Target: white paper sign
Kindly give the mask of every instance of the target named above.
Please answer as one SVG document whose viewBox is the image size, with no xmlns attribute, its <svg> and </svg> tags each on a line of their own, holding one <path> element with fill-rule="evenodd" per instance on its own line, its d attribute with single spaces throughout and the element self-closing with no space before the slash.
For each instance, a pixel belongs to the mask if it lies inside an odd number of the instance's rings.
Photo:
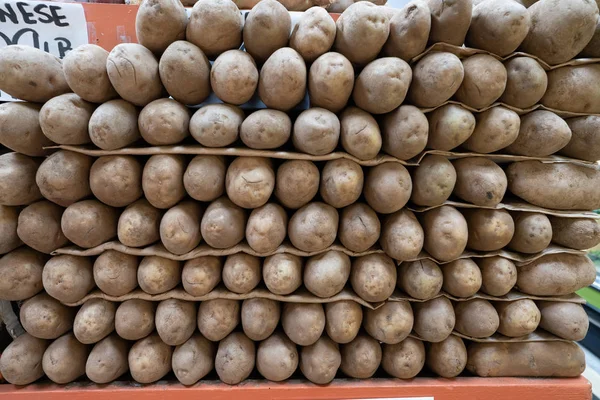
<svg viewBox="0 0 600 400">
<path fill-rule="evenodd" d="M 45 51 L 57 56 L 62 59 L 68 51 L 88 42 L 87 25 L 82 4 L 33 1 L 0 0 L 0 48 L 13 44 L 28 45 Z M 9 95 L 0 91 L 0 101 L 11 101 L 16 100 Z"/>
</svg>

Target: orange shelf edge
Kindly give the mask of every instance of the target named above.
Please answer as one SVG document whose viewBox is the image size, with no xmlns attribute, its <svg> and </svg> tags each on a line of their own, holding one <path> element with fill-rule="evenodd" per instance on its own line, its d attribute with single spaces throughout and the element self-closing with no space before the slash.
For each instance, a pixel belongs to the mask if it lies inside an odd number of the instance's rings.
<svg viewBox="0 0 600 400">
<path fill-rule="evenodd" d="M 391 379 L 375 379 L 363 381 L 351 380 L 336 380 L 332 384 L 321 386 L 297 380 L 281 383 L 258 381 L 247 381 L 235 387 L 216 382 L 204 382 L 187 388 L 178 383 L 162 382 L 150 385 L 142 385 L 125 382 L 119 382 L 108 385 L 98 385 L 86 383 L 76 383 L 63 386 L 51 384 L 38 384 L 21 387 L 10 385 L 0 385 L 0 399 L 33 399 L 56 400 L 82 399 L 89 400 L 199 400 L 225 400 L 237 397 L 246 400 L 289 400 L 366 399 L 400 398 L 413 397 L 432 397 L 436 400 L 461 400 L 474 399 L 497 400 L 592 400 L 591 384 L 583 377 L 564 379 L 520 378 L 490 378 L 463 377 L 454 379 L 428 378 L 418 378 L 406 381 Z"/>
</svg>

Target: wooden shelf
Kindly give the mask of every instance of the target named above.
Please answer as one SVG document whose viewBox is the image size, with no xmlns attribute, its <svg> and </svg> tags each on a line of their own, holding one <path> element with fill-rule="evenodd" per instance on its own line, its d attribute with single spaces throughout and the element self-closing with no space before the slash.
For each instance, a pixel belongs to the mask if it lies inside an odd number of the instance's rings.
<svg viewBox="0 0 600 400">
<path fill-rule="evenodd" d="M 142 385 L 125 382 L 119 382 L 108 385 L 97 385 L 86 383 L 75 383 L 64 386 L 49 384 L 39 384 L 22 387 L 11 385 L 0 385 L 0 399 L 38 400 L 67 400 L 74 399 L 97 400 L 221 400 L 235 399 L 252 400 L 304 400 L 349 399 L 388 399 L 413 398 L 421 400 L 468 400 L 473 399 L 496 400 L 592 400 L 591 384 L 583 377 L 568 379 L 489 378 L 462 377 L 457 379 L 421 378 L 405 381 L 390 379 L 374 379 L 365 381 L 347 380 L 337 380 L 328 385 L 320 386 L 302 381 L 294 380 L 284 383 L 277 383 L 262 381 L 248 381 L 234 387 L 215 382 L 204 382 L 191 387 L 186 387 L 176 383 L 165 382 L 149 385 Z"/>
</svg>

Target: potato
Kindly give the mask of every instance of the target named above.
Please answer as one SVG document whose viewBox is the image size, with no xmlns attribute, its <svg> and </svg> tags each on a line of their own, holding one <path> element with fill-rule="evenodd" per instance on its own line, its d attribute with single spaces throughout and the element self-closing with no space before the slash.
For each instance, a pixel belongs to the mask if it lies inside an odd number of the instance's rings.
<svg viewBox="0 0 600 400">
<path fill-rule="evenodd" d="M 600 208 L 600 196 L 596 193 L 599 187 L 600 172 L 593 168 L 578 165 L 558 163 L 554 164 L 547 164 L 536 161 L 524 161 L 514 163 L 509 165 L 506 174 L 508 178 L 508 189 L 515 195 L 536 206 L 560 210 L 588 210 Z"/>
<path fill-rule="evenodd" d="M 338 118 L 334 113 L 323 108 L 314 107 L 300 113 L 294 123 L 292 139 L 295 148 L 299 151 L 313 155 L 325 155 L 334 151 L 337 147 L 340 135 L 340 122 Z"/>
<path fill-rule="evenodd" d="M 408 98 L 413 105 L 420 107 L 437 107 L 441 105 L 451 98 L 457 91 L 461 85 L 465 74 L 463 65 L 459 58 L 452 53 L 442 52 L 433 52 L 428 54 L 417 62 L 413 69 L 413 78 L 408 94 Z M 432 19 L 432 31 L 434 26 L 435 16 Z M 430 3 L 439 0 L 429 0 Z"/>
<path fill-rule="evenodd" d="M 456 336 L 451 335 L 443 341 L 437 343 L 433 343 L 428 346 L 426 361 L 427 366 L 436 374 L 445 378 L 452 378 L 461 374 L 465 367 L 468 359 L 467 354 L 467 350 L 462 339 Z"/>
<path fill-rule="evenodd" d="M 261 260 L 260 258 L 243 253 L 237 253 L 227 257 L 223 267 L 222 278 L 225 285 L 230 291 L 241 294 L 250 292 L 260 283 L 261 275 Z"/>
<path fill-rule="evenodd" d="M 93 103 L 103 103 L 118 96 L 109 79 L 106 68 L 109 52 L 97 45 L 93 44 L 84 44 L 68 52 L 62 61 L 64 74 L 67 83 L 71 90 L 83 99 Z"/>
<path fill-rule="evenodd" d="M 240 50 L 228 50 L 218 56 L 213 65 L 210 72 L 210 85 L 218 98 L 227 103 L 238 105 L 248 102 L 253 96 L 256 90 L 258 83 L 259 75 L 256 64 L 249 54 Z"/>
<path fill-rule="evenodd" d="M 566 146 L 559 150 L 560 154 L 570 157 L 594 162 L 600 159 L 600 148 L 597 143 L 597 133 L 600 128 L 600 116 L 583 116 L 585 117 L 572 118 L 566 120 L 572 134 L 570 140 Z"/>
<path fill-rule="evenodd" d="M 285 47 L 277 50 L 270 56 L 264 64 L 260 72 L 258 87 L 258 93 L 259 97 L 267 107 L 283 111 L 288 111 L 297 105 L 304 99 L 306 91 L 307 71 L 304 61 L 296 51 L 290 48 Z M 278 4 L 273 0 L 263 0 L 258 4 L 269 3 L 273 3 Z"/>
<path fill-rule="evenodd" d="M 413 329 L 420 338 L 425 341 L 434 343 L 441 342 L 447 338 L 453 330 L 455 325 L 455 313 L 451 302 L 445 297 L 439 297 L 434 299 L 418 303 L 413 303 L 414 322 Z"/>
<path fill-rule="evenodd" d="M 498 313 L 500 321 L 498 332 L 509 337 L 519 337 L 527 335 L 535 331 L 539 325 L 541 316 L 540 311 L 534 301 L 527 299 L 523 299 L 509 302 L 499 302 L 495 303 L 495 307 Z"/>
<path fill-rule="evenodd" d="M 372 247 L 379 240 L 381 229 L 381 224 L 377 215 L 374 210 L 364 203 L 354 203 L 342 210 L 340 220 L 338 235 L 339 239 L 343 246 L 352 251 L 357 252 L 361 252 L 366 251 Z"/>
<path fill-rule="evenodd" d="M 453 207 L 447 206 L 443 206 L 423 213 L 421 218 L 421 222 L 424 232 L 424 243 L 423 248 L 438 261 L 452 261 L 458 258 L 462 254 L 466 247 L 468 240 L 468 227 L 464 216 Z"/>
<path fill-rule="evenodd" d="M 443 275 L 443 284 L 442 289 L 449 294 L 455 297 L 467 298 L 475 295 L 480 289 L 482 285 L 482 273 L 477 264 L 472 259 L 459 259 L 444 265 L 442 269 Z"/>
<path fill-rule="evenodd" d="M 540 102 L 547 107 L 563 111 L 570 112 L 592 114 L 600 113 L 600 109 L 599 92 L 595 84 L 600 80 L 600 64 L 588 64 L 584 65 L 568 66 L 556 69 L 548 73 L 548 87 L 543 97 Z"/>
<path fill-rule="evenodd" d="M 392 294 L 396 285 L 397 274 L 396 267 L 393 260 L 389 257 L 383 254 L 371 254 L 355 258 L 352 263 L 352 268 L 350 276 L 350 282 L 354 291 L 364 300 L 370 302 L 379 302 L 387 300 Z"/>
<path fill-rule="evenodd" d="M 542 316 L 540 321 L 538 317 L 539 326 L 549 332 L 566 340 L 579 341 L 583 340 L 588 332 L 589 324 L 589 318 L 583 306 L 580 304 L 562 302 L 542 301 L 537 303 Z"/>
<path fill-rule="evenodd" d="M 499 317 L 498 313 L 494 307 L 489 301 L 482 299 L 472 299 L 467 301 L 457 302 L 454 308 L 456 319 L 455 330 L 465 335 L 476 338 L 486 338 L 492 336 L 497 330 L 499 326 Z"/>
<path fill-rule="evenodd" d="M 454 160 L 453 164 L 457 174 L 457 179 L 453 194 L 465 201 L 480 206 L 485 206 L 492 207 L 498 205 L 504 197 L 507 187 L 507 177 L 504 171 L 496 163 L 489 159 L 481 157 L 468 157 Z"/>
<path fill-rule="evenodd" d="M 144 140 L 150 144 L 155 146 L 162 145 L 177 144 L 186 138 L 189 134 L 189 124 L 190 116 L 187 108 L 173 99 L 159 99 L 150 103 L 143 108 L 139 115 L 138 122 L 140 134 Z"/>
<path fill-rule="evenodd" d="M 115 207 L 124 207 L 134 202 L 142 196 L 142 166 L 139 160 L 133 156 L 127 155 L 99 156 L 92 165 L 89 176 L 89 184 L 94 197 L 106 204 Z"/>
<path fill-rule="evenodd" d="M 216 354 L 216 344 L 208 340 L 198 333 L 195 333 L 192 337 L 183 344 L 176 347 L 172 356 L 172 368 L 175 375 L 179 382 L 185 385 L 193 385 L 214 369 L 214 361 Z"/>
<path fill-rule="evenodd" d="M 303 259 L 295 255 L 289 254 L 276 254 L 265 258 L 262 270 L 263 281 L 270 292 L 280 295 L 287 295 L 292 293 L 302 285 L 302 273 Z"/>
<path fill-rule="evenodd" d="M 343 344 L 351 342 L 358 334 L 362 324 L 363 316 L 361 305 L 351 300 L 343 300 L 325 304 L 326 322 L 326 331 L 328 336 L 337 343 Z"/>
<path fill-rule="evenodd" d="M 287 215 L 284 209 L 276 203 L 270 203 L 253 210 L 250 215 L 246 227 L 246 239 L 250 247 L 255 251 L 261 253 L 268 253 L 276 250 L 286 237 L 287 227 Z"/>
<path fill-rule="evenodd" d="M 427 115 L 430 128 L 427 144 L 427 147 L 435 150 L 450 151 L 459 146 L 470 138 L 475 129 L 476 123 L 475 116 L 471 112 L 459 105 L 453 104 L 447 104 L 435 110 Z"/>
<path fill-rule="evenodd" d="M 412 331 L 414 319 L 411 305 L 406 301 L 387 301 L 380 307 L 374 310 L 366 308 L 363 325 L 367 333 L 377 340 L 387 344 L 397 344 L 405 340 Z"/>
<path fill-rule="evenodd" d="M 517 140 L 521 126 L 521 120 L 518 114 L 511 110 L 501 106 L 497 106 L 475 115 L 476 121 L 475 128 L 470 137 L 461 145 L 472 152 L 481 153 L 492 153 L 502 149 L 510 145 Z"/>
<path fill-rule="evenodd" d="M 227 50 L 240 48 L 242 40 L 242 19 L 238 7 L 233 1 L 227 0 L 212 0 L 195 3 L 191 13 L 185 36 L 187 40 L 200 48 L 209 58 L 213 59 Z"/>
<path fill-rule="evenodd" d="M 578 57 L 593 58 L 597 58 L 600 54 L 600 25 L 596 25 L 596 29 L 592 38 L 578 56 Z"/>
<path fill-rule="evenodd" d="M 19 153 L 7 153 L 0 156 L 0 204 L 7 206 L 28 205 L 42 198 L 40 191 L 36 183 L 36 172 L 40 164 L 39 161 Z"/>
<path fill-rule="evenodd" d="M 403 105 L 394 111 L 384 116 L 382 120 L 382 128 L 383 150 L 387 153 L 402 160 L 408 160 L 416 156 L 424 150 L 428 141 L 429 124 L 427 119 L 423 113 L 416 107 L 409 105 Z"/>
<path fill-rule="evenodd" d="M 185 38 L 186 30 L 188 19 L 185 8 L 180 1 L 172 0 L 148 0 L 141 2 L 135 20 L 135 24 L 136 36 L 139 43 L 155 54 L 159 54 L 165 51 L 171 43 Z"/>
<path fill-rule="evenodd" d="M 326 251 L 328 252 L 313 256 L 307 259 L 304 270 L 304 283 L 307 289 L 316 296 L 323 298 L 331 297 L 339 293 L 344 287 L 350 275 L 351 265 L 350 258 L 344 253 L 337 251 Z"/>
<path fill-rule="evenodd" d="M 39 49 L 30 46 L 18 45 L 12 45 L 4 47 L 0 53 L 0 69 L 4 72 L 0 77 L 0 86 L 4 92 L 18 99 L 32 102 L 43 103 L 55 97 L 70 91 L 63 72 L 62 63 L 58 57 Z"/>
<path fill-rule="evenodd" d="M 292 124 L 289 116 L 285 113 L 281 111 L 268 109 L 262 109 L 254 112 L 247 117 L 240 126 L 240 137 L 243 143 L 248 147 L 254 149 L 275 149 L 284 145 L 288 140 L 291 134 Z"/>
<path fill-rule="evenodd" d="M 43 253 L 49 254 L 59 248 L 63 247 L 69 243 L 69 239 L 64 235 L 61 226 L 61 217 L 65 209 L 47 200 L 43 200 L 32 204 L 24 209 L 19 213 L 17 230 L 16 231 L 18 237 L 23 243 L 32 248 Z"/>
<path fill-rule="evenodd" d="M 472 2 L 456 0 L 452 1 L 436 0 L 429 0 L 427 1 L 431 14 L 431 29 L 429 37 L 429 41 L 433 43 L 438 42 L 448 43 L 457 46 L 462 46 L 470 26 L 472 17 Z"/>
<path fill-rule="evenodd" d="M 117 232 L 119 241 L 126 246 L 135 247 L 141 247 L 146 246 L 155 242 L 160 239 L 159 228 L 160 220 L 162 215 L 161 211 L 154 207 L 145 199 L 140 199 L 127 207 L 120 215 L 117 227 Z"/>
<path fill-rule="evenodd" d="M 330 50 L 334 42 L 336 34 L 336 24 L 324 8 L 316 6 L 306 10 L 296 25 L 295 25 L 290 38 L 290 47 L 297 51 L 307 63 L 312 62 Z"/>
<path fill-rule="evenodd" d="M 88 133 L 88 126 L 92 116 L 95 111 L 96 106 L 84 100 L 76 94 L 68 93 L 54 98 L 45 103 L 43 107 L 39 110 L 39 123 L 36 119 L 36 124 L 47 138 L 59 144 L 70 145 L 80 145 L 89 143 L 91 139 Z M 50 142 L 47 140 L 42 142 L 37 146 L 49 146 Z M 35 140 L 35 130 L 29 134 L 30 140 Z M 100 138 L 95 137 L 100 142 Z M 33 155 L 43 155 L 38 153 Z"/>
<path fill-rule="evenodd" d="M 233 203 L 241 207 L 248 208 L 257 208 L 262 206 L 267 203 L 273 191 L 275 184 L 275 175 L 273 170 L 271 161 L 269 159 L 260 157 L 236 157 L 229 166 L 227 170 L 225 185 L 227 194 Z"/>
<path fill-rule="evenodd" d="M 214 342 L 221 341 L 235 329 L 240 322 L 240 302 L 236 300 L 219 299 L 205 301 L 200 303 L 197 320 L 200 333 L 208 339 Z"/>
<path fill-rule="evenodd" d="M 155 207 L 164 209 L 172 207 L 185 197 L 186 192 L 183 183 L 183 177 L 186 166 L 186 161 L 184 155 L 158 154 L 150 157 L 144 167 L 142 177 L 142 187 L 145 196 L 149 203 Z"/>
<path fill-rule="evenodd" d="M 129 346 L 127 342 L 116 335 L 112 334 L 96 344 L 88 356 L 85 369 L 87 377 L 93 382 L 99 384 L 105 384 L 116 380 L 121 376 L 128 371 L 129 367 L 128 362 L 128 354 Z"/>
<path fill-rule="evenodd" d="M 121 296 L 127 294 L 137 287 L 137 275 L 138 259 L 136 256 L 130 255 L 113 250 L 106 250 L 95 259 L 93 269 L 94 280 L 99 289 L 106 294 L 113 296 Z"/>
<path fill-rule="evenodd" d="M 93 271 L 93 267 L 90 259 L 86 257 L 81 257 L 69 255 L 59 255 L 51 258 L 43 267 L 42 280 L 45 291 L 51 296 L 64 303 L 75 303 L 82 299 L 94 286 Z M 7 257 L 6 255 L 3 260 Z"/>
<path fill-rule="evenodd" d="M 39 339 L 25 333 L 12 341 L 3 351 L 2 359 L 0 357 L 0 372 L 5 380 L 14 385 L 26 385 L 34 382 L 45 375 L 42 366 L 42 361 L 43 355 L 49 343 L 47 340 Z"/>
<path fill-rule="evenodd" d="M 531 254 L 538 253 L 548 247 L 552 239 L 553 231 L 551 223 L 549 219 L 545 214 L 537 213 L 528 213 L 522 212 L 514 216 L 515 231 L 512 239 L 508 246 L 512 250 L 522 253 Z"/>
<path fill-rule="evenodd" d="M 340 134 L 341 144 L 344 150 L 350 154 L 361 160 L 369 160 L 374 158 L 378 155 L 382 145 L 382 139 L 380 130 L 375 119 L 368 113 L 354 106 L 350 106 L 344 110 L 340 116 L 341 129 Z"/>
<path fill-rule="evenodd" d="M 324 336 L 312 345 L 300 348 L 300 369 L 303 375 L 310 381 L 316 384 L 326 384 L 330 382 L 334 379 L 339 367 L 341 363 L 341 357 L 338 345 L 326 336 Z"/>
<path fill-rule="evenodd" d="M 385 57 L 370 62 L 360 73 L 356 79 L 352 96 L 356 105 L 362 109 L 373 114 L 384 114 L 392 111 L 401 105 L 405 98 L 412 79 L 412 71 L 409 65 L 401 59 L 396 57 Z"/>
<path fill-rule="evenodd" d="M 221 281 L 222 262 L 220 258 L 212 256 L 201 256 L 185 262 L 182 272 L 182 282 L 184 290 L 192 296 L 204 296 L 213 290 Z"/>
<path fill-rule="evenodd" d="M 282 326 L 285 333 L 293 342 L 301 346 L 308 346 L 314 344 L 321 336 L 325 327 L 326 319 L 322 304 L 314 303 L 284 303 L 282 312 L 281 321 Z"/>
<path fill-rule="evenodd" d="M 467 247 L 477 251 L 494 251 L 502 249 L 510 243 L 513 237 L 515 230 L 515 224 L 510 214 L 505 210 L 483 209 L 467 210 L 463 211 L 468 227 L 468 238 Z"/>
<path fill-rule="evenodd" d="M 416 0 L 408 3 L 398 12 L 396 12 L 390 20 L 390 34 L 383 48 L 384 55 L 392 57 L 398 57 L 408 62 L 416 56 L 422 53 L 426 49 L 431 27 L 431 17 L 429 8 L 426 1 Z M 390 364 L 390 368 L 395 368 Z"/>
<path fill-rule="evenodd" d="M 342 345 L 340 350 L 341 356 L 341 363 L 340 368 L 342 372 L 352 378 L 361 379 L 366 379 L 372 377 L 379 367 L 382 357 L 381 345 L 376 340 L 365 334 L 360 334 L 350 343 Z"/>
<path fill-rule="evenodd" d="M 397 344 L 384 344 L 381 365 L 386 373 L 394 377 L 401 379 L 411 379 L 418 375 L 425 363 L 425 348 L 422 341 L 410 337 Z"/>
<path fill-rule="evenodd" d="M 17 233 L 18 231 L 18 225 L 19 209 L 15 207 L 0 205 L 0 255 L 8 253 L 20 246 L 22 242 Z"/>
<path fill-rule="evenodd" d="M 186 191 L 193 199 L 201 201 L 212 201 L 223 195 L 225 191 L 225 181 L 226 169 L 225 160 L 223 156 L 199 155 L 192 159 L 188 165 L 183 177 L 184 187 Z"/>
<path fill-rule="evenodd" d="M 274 193 L 281 204 L 288 208 L 297 209 L 309 203 L 317 193 L 319 189 L 320 176 L 320 172 L 313 162 L 304 160 L 289 160 L 282 163 L 277 170 L 276 180 Z"/>
<path fill-rule="evenodd" d="M 155 313 L 157 303 L 139 299 L 129 299 L 120 304 L 116 311 L 115 318 L 115 330 L 119 336 L 127 340 L 138 340 L 144 338 L 154 331 L 155 327 Z"/>
<path fill-rule="evenodd" d="M 375 59 L 383 47 L 388 37 L 390 30 L 390 24 L 389 19 L 382 10 L 374 4 L 367 2 L 358 2 L 349 6 L 336 21 L 336 28 L 337 32 L 335 37 L 334 50 L 342 54 L 350 60 L 353 64 L 357 64 L 363 66 Z"/>
<path fill-rule="evenodd" d="M 530 15 L 525 7 L 515 2 L 507 2 L 503 0 L 487 0 L 482 2 L 473 8 L 472 18 L 466 39 L 468 46 L 488 51 L 500 56 L 506 56 L 515 51 L 523 41 L 527 35 L 532 23 Z"/>
<path fill-rule="evenodd" d="M 93 144 L 104 150 L 114 150 L 126 147 L 137 141 L 140 137 L 138 126 L 138 111 L 134 105 L 124 100 L 118 99 L 109 101 L 100 105 L 93 113 L 89 121 L 89 136 Z"/>
<path fill-rule="evenodd" d="M 551 155 L 557 152 L 568 144 L 571 139 L 571 130 L 565 121 L 557 115 L 551 112 L 543 110 L 538 110 L 526 115 L 521 118 L 521 124 L 519 134 L 516 140 L 509 146 L 506 149 L 509 153 L 535 157 L 543 157 Z"/>
<path fill-rule="evenodd" d="M 473 343 L 469 346 L 467 370 L 478 376 L 487 377 L 577 377 L 585 370 L 585 354 L 577 344 L 564 342 L 517 342 L 515 343 Z M 536 360 L 533 365 L 530 360 Z"/>
<path fill-rule="evenodd" d="M 364 175 L 361 166 L 353 161 L 345 159 L 330 160 L 326 163 L 322 171 L 321 177 L 320 194 L 324 201 L 335 208 L 343 208 L 357 201 L 363 190 Z"/>
<path fill-rule="evenodd" d="M 286 47 L 291 29 L 291 20 L 290 15 L 284 6 L 279 2 L 272 0 L 264 0 L 259 2 L 253 7 L 251 12 L 245 22 L 243 30 L 243 41 L 247 52 L 259 63 L 263 63 L 275 53 L 279 49 Z"/>
<path fill-rule="evenodd" d="M 598 16 L 598 7 L 594 1 L 574 0 L 568 4 L 554 0 L 537 2 L 528 9 L 532 23 L 528 34 L 520 46 L 524 52 L 535 55 L 549 64 L 558 64 L 563 63 L 573 58 L 582 51 L 594 35 Z M 550 36 L 553 40 L 549 41 Z"/>
<path fill-rule="evenodd" d="M 139 383 L 151 383 L 159 380 L 171 371 L 171 363 L 173 350 L 172 347 L 162 342 L 158 334 L 154 333 L 136 342 L 131 348 L 128 355 L 128 361 L 131 375 L 134 380 Z"/>
<path fill-rule="evenodd" d="M 85 367 L 90 347 L 79 342 L 71 332 L 62 336 L 50 344 L 44 353 L 42 360 L 42 367 L 44 372 L 49 379 L 55 383 L 60 384 L 66 384 L 75 380 L 85 374 Z"/>
<path fill-rule="evenodd" d="M 114 88 L 123 99 L 138 106 L 144 106 L 152 101 L 161 97 L 163 90 L 163 86 L 160 79 L 158 62 L 152 52 L 142 45 L 135 43 L 121 43 L 114 47 L 111 51 L 108 56 L 106 65 L 108 76 Z"/>
<path fill-rule="evenodd" d="M 81 154 L 69 151 L 59 150 L 44 160 L 37 171 L 36 178 L 36 182 L 42 195 L 47 199 L 64 207 L 66 207 L 91 194 L 89 179 L 90 169 L 93 161 L 91 157 Z"/>
<path fill-rule="evenodd" d="M 162 243 L 169 252 L 180 255 L 188 252 L 192 250 L 200 243 L 202 238 L 200 230 L 200 224 L 198 223 L 201 219 L 203 211 L 202 207 L 199 203 L 191 201 L 183 201 L 170 209 L 165 213 L 161 220 L 160 227 L 160 234 Z"/>
<path fill-rule="evenodd" d="M 442 271 L 438 265 L 429 259 L 425 259 L 412 262 L 408 262 L 401 263 L 398 267 L 398 275 L 397 286 L 413 298 L 424 300 L 430 299 L 438 295 L 442 287 L 443 281 L 443 276 Z"/>
<path fill-rule="evenodd" d="M 536 104 L 541 100 L 545 93 L 548 85 L 548 77 L 543 67 L 534 59 L 530 57 L 514 57 L 504 63 L 507 73 L 507 81 L 505 90 L 503 94 L 500 98 L 500 101 L 511 106 L 523 109 L 530 107 Z"/>
<path fill-rule="evenodd" d="M 376 212 L 386 214 L 394 213 L 402 208 L 407 203 L 410 198 L 412 190 L 412 183 L 410 175 L 405 167 L 399 163 L 389 162 L 370 168 L 366 175 L 364 190 L 364 195 L 367 202 Z"/>
<path fill-rule="evenodd" d="M 171 346 L 178 346 L 186 342 L 192 335 L 196 329 L 197 321 L 197 314 L 196 303 L 189 301 L 184 301 L 176 299 L 168 299 L 160 302 L 156 310 L 155 318 L 156 330 L 163 342 Z"/>
<path fill-rule="evenodd" d="M 271 381 L 279 382 L 287 379 L 296 371 L 298 364 L 298 353 L 295 344 L 282 333 L 276 332 L 258 345 L 256 357 L 256 365 L 259 372 L 262 376 Z"/>
<path fill-rule="evenodd" d="M 166 292 L 176 287 L 181 282 L 181 266 L 179 261 L 169 259 L 157 256 L 146 256 L 141 261 L 138 268 L 137 273 L 138 284 L 143 291 L 149 294 L 158 294 Z"/>
<path fill-rule="evenodd" d="M 205 242 L 210 246 L 214 248 L 223 249 L 235 246 L 244 238 L 246 222 L 246 214 L 244 210 L 234 204 L 226 197 L 222 197 L 212 202 L 207 208 L 202 218 L 200 227 L 202 236 Z"/>
<path fill-rule="evenodd" d="M 159 73 L 161 81 L 169 95 L 180 103 L 194 105 L 202 103 L 208 96 L 211 90 L 210 75 L 211 67 L 207 57 L 202 50 L 192 43 L 182 40 L 178 40 L 169 45 L 160 58 L 159 63 Z"/>
<path fill-rule="evenodd" d="M 443 204 L 451 195 L 456 182 L 456 172 L 452 164 L 446 157 L 435 155 L 426 155 L 419 164 L 413 171 L 412 178 L 412 184 L 411 201 L 417 205 L 426 206 L 435 206 Z"/>
<path fill-rule="evenodd" d="M 235 385 L 245 380 L 252 372 L 254 368 L 256 356 L 255 355 L 255 344 L 241 332 L 235 332 L 228 336 L 219 343 L 215 361 L 215 368 L 220 380 L 226 384 Z"/>
<path fill-rule="evenodd" d="M 569 294 L 589 285 L 593 283 L 595 279 L 595 268 L 593 263 L 589 258 L 584 255 L 579 255 L 563 253 L 561 254 L 552 254 L 543 256 L 528 264 L 520 267 L 517 276 L 517 285 L 520 291 L 524 293 L 539 296 L 557 296 Z"/>
<path fill-rule="evenodd" d="M 289 221 L 288 230 L 288 236 L 293 245 L 300 250 L 308 252 L 315 252 L 323 250 L 332 245 L 335 240 L 337 233 L 339 218 L 337 210 L 329 205 L 319 202 L 313 202 L 304 206 L 295 212 Z"/>
<path fill-rule="evenodd" d="M 45 293 L 41 293 L 27 300 L 21 305 L 19 318 L 23 327 L 27 333 L 37 338 L 46 339 L 55 339 L 72 329 L 75 316 L 75 309 L 66 306 Z"/>
<path fill-rule="evenodd" d="M 64 234 L 70 241 L 79 246 L 85 248 L 90 248 L 95 247 L 117 236 L 117 225 L 118 219 L 117 210 L 102 203 L 96 200 L 85 200 L 69 205 L 62 215 L 61 224 L 62 230 Z"/>
<path fill-rule="evenodd" d="M 424 239 L 424 231 L 414 214 L 408 210 L 404 209 L 386 217 L 383 222 L 380 244 L 385 253 L 394 259 L 402 261 L 414 259 L 418 256 L 423 247 Z"/>
<path fill-rule="evenodd" d="M 312 107 L 321 107 L 332 112 L 338 112 L 342 110 L 348 102 L 354 86 L 354 70 L 352 65 L 348 59 L 341 54 L 334 52 L 327 52 L 316 59 L 311 65 L 308 76 L 308 89 L 310 101 Z M 292 36 L 292 48 L 293 44 L 294 36 Z M 331 19 L 329 15 L 327 18 Z"/>
<path fill-rule="evenodd" d="M 581 218 L 564 218 L 549 216 L 552 229 L 552 241 L 562 246 L 582 250 L 586 250 L 596 246 L 600 241 L 600 226 L 597 220 Z"/>
<path fill-rule="evenodd" d="M 276 330 L 280 317 L 280 307 L 279 302 L 264 298 L 252 298 L 243 301 L 241 309 L 241 320 L 243 331 L 251 340 L 260 341 L 267 339 Z"/>
<path fill-rule="evenodd" d="M 517 270 L 515 264 L 511 261 L 501 257 L 495 256 L 493 257 L 477 259 L 477 263 L 481 271 L 482 281 L 481 290 L 485 293 L 492 296 L 503 296 L 510 292 L 517 282 Z"/>
<path fill-rule="evenodd" d="M 114 330 L 115 326 L 114 320 L 115 320 L 116 307 L 115 303 L 99 298 L 94 298 L 86 301 L 78 311 L 73 324 L 73 332 L 78 341 L 85 344 L 90 344 L 98 342 L 110 334 Z"/>
<path fill-rule="evenodd" d="M 42 148 L 53 145 L 52 139 L 52 135 L 46 135 L 41 128 L 40 115 L 40 106 L 35 104 L 23 102 L 7 102 L 0 105 L 0 144 L 14 151 L 33 157 L 44 156 L 48 152 Z M 86 123 L 85 132 L 86 142 L 89 141 Z M 64 95 L 56 98 L 59 102 L 63 96 L 70 96 Z M 75 121 L 77 115 L 73 115 Z"/>
</svg>

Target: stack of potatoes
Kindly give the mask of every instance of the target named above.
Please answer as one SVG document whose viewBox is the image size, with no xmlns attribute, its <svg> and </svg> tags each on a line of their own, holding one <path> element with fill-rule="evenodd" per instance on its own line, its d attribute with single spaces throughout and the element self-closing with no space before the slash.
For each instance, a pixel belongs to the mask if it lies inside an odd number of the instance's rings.
<svg viewBox="0 0 600 400">
<path fill-rule="evenodd" d="M 293 22 L 287 10 L 275 0 L 261 0 L 244 19 L 232 0 L 203 0 L 194 5 L 189 18 L 179 1 L 143 1 L 135 21 L 139 44 L 120 44 L 109 52 L 95 45 L 80 46 L 61 60 L 41 51 L 19 45 L 0 49 L 0 89 L 24 101 L 0 105 L 0 143 L 13 151 L 0 157 L 0 299 L 20 302 L 20 320 L 27 333 L 15 340 L 1 356 L 0 371 L 9 382 L 23 386 L 44 377 L 62 385 L 84 376 L 99 384 L 125 378 L 148 384 L 173 375 L 185 386 L 216 377 L 229 385 L 260 377 L 279 382 L 298 375 L 322 385 L 340 376 L 364 379 L 379 375 L 410 379 L 425 369 L 443 377 L 458 377 L 465 369 L 478 376 L 577 376 L 585 369 L 584 355 L 575 342 L 587 333 L 588 321 L 576 291 L 594 282 L 596 270 L 584 251 L 600 243 L 600 227 L 590 210 L 600 208 L 600 173 L 594 162 L 600 158 L 600 67 L 599 58 L 598 7 L 591 0 L 541 0 L 528 9 L 516 2 L 500 0 L 469 1 L 417 0 L 398 10 L 358 1 L 338 16 L 314 6 Z"/>
</svg>

